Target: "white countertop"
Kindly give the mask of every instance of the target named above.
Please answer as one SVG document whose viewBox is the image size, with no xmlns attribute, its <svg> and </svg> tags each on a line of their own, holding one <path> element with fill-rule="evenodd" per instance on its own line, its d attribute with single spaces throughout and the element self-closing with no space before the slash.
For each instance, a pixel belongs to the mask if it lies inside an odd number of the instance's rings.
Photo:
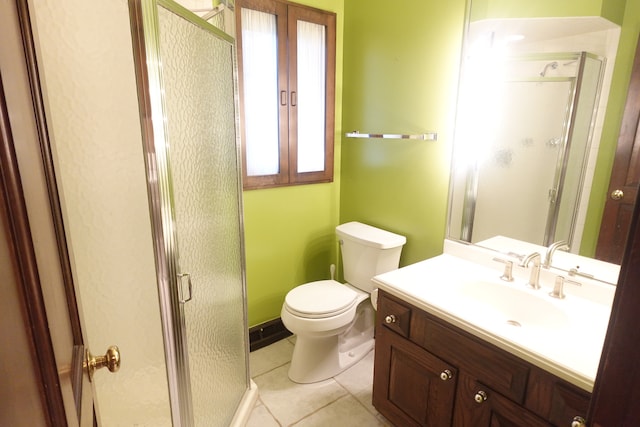
<svg viewBox="0 0 640 427">
<path fill-rule="evenodd" d="M 592 392 L 608 323 L 615 286 L 580 278 L 581 286 L 565 284 L 566 298 L 561 300 L 548 296 L 558 272 L 551 270 L 541 270 L 541 289 L 536 290 L 526 287 L 530 269 L 514 266 L 514 282 L 507 283 L 500 280 L 504 265 L 493 260 L 495 252 L 475 247 L 459 247 L 450 243 L 444 247 L 448 253 L 377 276 L 373 280 L 379 288 L 557 376 L 587 391 Z M 520 327 L 507 324 L 506 320 L 516 320 L 522 323 Z"/>
</svg>

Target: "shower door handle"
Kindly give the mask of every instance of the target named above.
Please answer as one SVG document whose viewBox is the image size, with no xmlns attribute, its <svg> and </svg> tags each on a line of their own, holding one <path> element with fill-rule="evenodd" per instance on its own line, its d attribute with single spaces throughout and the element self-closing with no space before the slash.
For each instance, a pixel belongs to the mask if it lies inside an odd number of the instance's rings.
<svg viewBox="0 0 640 427">
<path fill-rule="evenodd" d="M 192 283 L 190 273 L 180 273 L 176 276 L 178 276 L 179 290 L 179 302 L 183 304 L 191 300 L 192 298 Z M 182 295 L 184 295 L 182 284 L 185 277 L 187 278 L 188 297 L 183 299 Z"/>
</svg>

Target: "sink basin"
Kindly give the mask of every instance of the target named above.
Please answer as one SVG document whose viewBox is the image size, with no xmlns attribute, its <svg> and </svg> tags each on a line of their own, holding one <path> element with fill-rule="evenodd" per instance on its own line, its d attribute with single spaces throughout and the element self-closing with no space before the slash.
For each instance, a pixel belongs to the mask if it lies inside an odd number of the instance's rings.
<svg viewBox="0 0 640 427">
<path fill-rule="evenodd" d="M 610 286 L 604 288 L 597 284 L 584 280 L 582 286 L 566 288 L 571 290 L 565 299 L 555 299 L 548 295 L 553 287 L 553 280 L 557 273 L 545 270 L 541 276 L 541 289 L 535 290 L 526 286 L 530 271 L 521 267 L 514 268 L 514 282 L 503 282 L 499 277 L 502 270 L 494 261 L 495 252 L 475 254 L 467 259 L 445 254 L 376 276 L 373 280 L 379 288 L 392 294 L 486 341 L 514 354 L 587 390 L 592 388 L 607 328 L 614 288 Z"/>
<path fill-rule="evenodd" d="M 541 290 L 529 292 L 522 284 L 505 283 L 505 284 L 486 281 L 466 281 L 455 285 L 456 297 L 460 299 L 460 306 L 467 310 L 467 314 L 481 324 L 503 325 L 529 332 L 542 332 L 562 330 L 568 327 L 570 319 L 566 312 L 560 308 Z M 516 288 L 521 285 L 522 289 Z"/>
</svg>

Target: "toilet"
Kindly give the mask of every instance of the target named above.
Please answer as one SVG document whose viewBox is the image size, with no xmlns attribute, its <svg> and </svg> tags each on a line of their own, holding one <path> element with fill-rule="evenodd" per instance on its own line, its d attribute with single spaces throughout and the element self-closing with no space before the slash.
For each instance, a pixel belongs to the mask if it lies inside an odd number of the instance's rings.
<svg viewBox="0 0 640 427">
<path fill-rule="evenodd" d="M 374 347 L 374 308 L 370 299 L 375 287 L 371 279 L 375 276 L 398 268 L 401 251 L 406 241 L 405 237 L 358 222 L 349 222 L 335 227 L 342 254 L 345 284 L 332 280 L 321 280 L 300 285 L 287 293 L 281 312 L 281 319 L 286 328 L 297 336 L 288 376 L 295 383 L 313 383 L 331 378 L 360 360 Z"/>
</svg>

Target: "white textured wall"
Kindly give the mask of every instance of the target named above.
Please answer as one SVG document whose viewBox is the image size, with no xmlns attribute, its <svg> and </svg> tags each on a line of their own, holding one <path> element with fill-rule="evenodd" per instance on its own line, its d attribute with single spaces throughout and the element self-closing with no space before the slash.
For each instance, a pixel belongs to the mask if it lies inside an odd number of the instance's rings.
<svg viewBox="0 0 640 427">
<path fill-rule="evenodd" d="M 105 426 L 154 426 L 171 425 L 157 289 L 146 187 L 127 2 L 123 0 L 86 1 L 82 0 L 49 1 L 33 0 L 30 4 L 39 50 L 39 58 L 45 93 L 48 121 L 54 149 L 57 176 L 62 198 L 65 222 L 81 309 L 84 333 L 93 354 L 103 353 L 110 344 L 117 344 L 121 349 L 122 365 L 118 374 L 110 374 L 105 370 L 96 373 L 95 387 L 101 424 Z"/>
</svg>

